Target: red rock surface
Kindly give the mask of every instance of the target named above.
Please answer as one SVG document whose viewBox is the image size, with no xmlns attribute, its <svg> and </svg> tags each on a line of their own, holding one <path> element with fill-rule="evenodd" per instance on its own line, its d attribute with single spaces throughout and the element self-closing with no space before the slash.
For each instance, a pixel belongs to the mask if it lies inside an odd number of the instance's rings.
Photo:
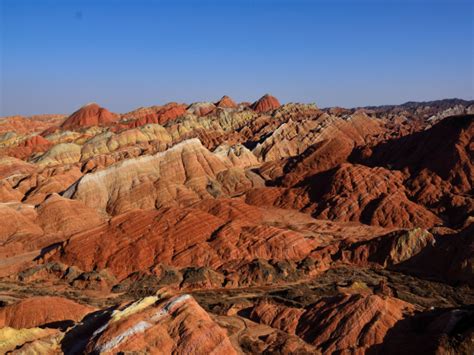
<svg viewBox="0 0 474 355">
<path fill-rule="evenodd" d="M 79 304 L 73 301 L 59 297 L 43 296 L 45 297 L 32 297 L 18 302 L 12 305 L 0 308 L 0 327 L 27 328 L 42 326 L 52 323 L 67 321 L 74 322 L 81 320 L 86 314 L 92 312 L 95 308 Z"/>
<path fill-rule="evenodd" d="M 164 124 L 168 122 L 168 121 L 172 121 L 186 113 L 186 106 L 181 104 L 173 103 L 169 103 L 163 106 L 158 106 L 150 108 L 136 110 L 122 116 L 123 119 L 133 119 L 129 124 L 130 128 L 140 127 L 146 124 L 153 123 Z"/>
<path fill-rule="evenodd" d="M 381 343 L 389 330 L 407 313 L 413 311 L 413 306 L 402 301 L 388 297 L 372 296 L 365 297 L 358 295 L 354 295 L 328 299 L 324 299 L 317 303 L 302 316 L 302 323 L 297 332 L 309 342 L 318 346 L 325 352 L 348 350 L 352 351 L 368 349 L 375 344 Z"/>
<path fill-rule="evenodd" d="M 92 103 L 84 106 L 79 109 L 70 116 L 62 123 L 61 128 L 71 130 L 77 129 L 85 127 L 96 126 L 102 126 L 110 124 L 116 121 L 118 117 L 106 109 L 101 107 L 97 103 Z"/>
<path fill-rule="evenodd" d="M 215 111 L 216 107 L 213 103 L 207 102 L 199 102 L 191 105 L 187 108 L 187 112 L 191 113 L 197 116 L 202 117 L 207 115 L 214 111 Z"/>
<path fill-rule="evenodd" d="M 94 210 L 84 205 L 79 201 L 70 200 L 62 197 L 57 194 L 53 193 L 46 198 L 44 202 L 37 206 L 37 209 L 39 224 L 45 233 L 56 233 L 60 232 L 66 234 L 71 234 L 98 226 L 104 222 L 104 218 Z"/>
<path fill-rule="evenodd" d="M 28 163 L 22 160 L 12 157 L 0 157 L 0 178 L 3 179 L 7 178 L 13 175 L 26 175 L 33 172 L 35 170 L 34 165 Z"/>
<path fill-rule="evenodd" d="M 102 332 L 98 331 L 95 336 L 86 347 L 86 352 L 124 352 L 135 351 L 156 352 L 159 348 L 159 352 L 168 353 L 184 354 L 193 352 L 204 353 L 213 352 L 218 353 L 235 354 L 237 353 L 233 347 L 224 329 L 220 328 L 202 308 L 188 295 L 180 295 L 172 297 L 157 304 L 147 307 L 142 311 L 138 310 L 136 313 L 132 313 L 134 307 L 141 307 L 140 303 L 132 305 L 122 311 L 125 315 L 118 313 L 113 314 L 111 320 Z M 127 311 L 132 314 L 126 317 Z M 148 300 L 144 299 L 142 304 Z"/>
<path fill-rule="evenodd" d="M 75 236 L 52 258 L 68 265 L 74 265 L 85 271 L 108 268 L 120 281 L 136 271 L 153 269 L 159 263 L 179 267 L 198 265 L 218 269 L 226 264 L 252 260 L 256 258 L 298 260 L 306 256 L 317 242 L 305 239 L 301 234 L 273 227 L 246 222 L 239 217 L 234 218 L 238 223 L 226 222 L 227 213 L 236 214 L 244 213 L 252 214 L 252 208 L 248 206 L 249 212 L 245 211 L 245 204 L 229 209 L 221 218 L 197 209 L 179 209 L 173 208 L 162 211 L 150 211 L 134 212 L 112 219 L 109 224 Z M 223 212 L 214 210 L 212 212 L 219 216 Z M 192 236 L 188 232 L 190 228 L 194 229 Z M 174 226 L 173 230 L 168 229 L 169 224 Z M 256 213 L 262 213 L 256 208 Z"/>
<path fill-rule="evenodd" d="M 314 192 L 321 195 L 315 215 L 319 217 L 347 221 L 357 220 L 364 223 L 388 227 L 397 226 L 404 228 L 423 227 L 430 227 L 440 222 L 439 218 L 423 207 L 414 203 L 408 199 L 403 184 L 403 176 L 399 173 L 381 168 L 369 168 L 364 166 L 344 164 L 328 175 L 330 183 L 316 180 L 316 184 L 328 186 L 328 190 Z"/>
<path fill-rule="evenodd" d="M 0 117 L 0 134 L 6 132 L 15 132 L 18 134 L 30 134 L 34 132 L 41 132 L 51 127 L 52 128 L 59 126 L 66 116 L 63 115 L 35 115 L 30 117 L 16 116 L 4 117 Z"/>
<path fill-rule="evenodd" d="M 11 157 L 17 157 L 15 158 L 25 159 L 35 153 L 44 152 L 48 150 L 53 144 L 46 139 L 39 135 L 28 137 L 28 138 L 21 142 L 16 146 L 7 148 L 3 150 L 3 154 L 7 155 Z"/>
<path fill-rule="evenodd" d="M 52 144 L 47 140 L 41 136 L 37 135 L 38 136 L 33 136 L 29 138 L 20 144 L 20 146 L 24 147 L 28 147 L 43 146 L 45 145 L 48 146 Z"/>
<path fill-rule="evenodd" d="M 329 353 L 349 351 L 354 352 L 364 352 L 374 345 L 382 343 L 388 331 L 405 316 L 413 312 L 413 306 L 407 303 L 393 298 L 374 295 L 367 296 L 357 295 L 343 295 L 324 299 L 305 309 L 301 309 L 263 303 L 256 306 L 252 311 L 250 317 L 271 326 L 299 336 L 309 343 L 314 345 L 323 353 Z"/>
<path fill-rule="evenodd" d="M 146 125 L 146 124 L 153 123 L 165 124 L 169 121 L 172 121 L 186 113 L 186 105 L 179 104 L 172 102 L 162 106 L 155 106 L 142 108 L 126 113 L 121 116 L 122 120 L 130 121 L 126 124 L 131 128 L 134 128 Z"/>
<path fill-rule="evenodd" d="M 254 110 L 260 113 L 271 111 L 281 106 L 280 102 L 274 97 L 268 94 L 266 94 L 257 101 L 252 104 L 251 107 Z"/>
<path fill-rule="evenodd" d="M 225 95 L 215 104 L 217 107 L 226 108 L 237 108 L 237 105 L 233 99 L 226 95 Z"/>
</svg>

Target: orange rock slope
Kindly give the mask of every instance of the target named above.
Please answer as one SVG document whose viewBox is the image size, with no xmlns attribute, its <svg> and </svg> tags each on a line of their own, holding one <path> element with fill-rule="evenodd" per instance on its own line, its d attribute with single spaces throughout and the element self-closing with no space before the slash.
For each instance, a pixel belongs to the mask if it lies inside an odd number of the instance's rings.
<svg viewBox="0 0 474 355">
<path fill-rule="evenodd" d="M 186 104 L 168 103 L 116 114 L 96 104 L 88 104 L 69 116 L 56 115 L 0 118 L 0 352 L 7 353 L 237 353 L 473 353 L 474 270 L 473 165 L 474 102 L 455 100 L 353 109 L 334 108 L 320 109 L 313 104 L 283 104 L 268 94 L 251 104 L 238 104 L 226 95 L 217 101 Z"/>
<path fill-rule="evenodd" d="M 116 117 L 110 112 L 106 109 L 101 107 L 95 103 L 91 103 L 82 107 L 70 116 L 62 123 L 61 128 L 66 130 L 67 129 L 75 129 L 84 127 L 95 126 L 101 126 L 109 124 L 115 121 Z"/>
</svg>

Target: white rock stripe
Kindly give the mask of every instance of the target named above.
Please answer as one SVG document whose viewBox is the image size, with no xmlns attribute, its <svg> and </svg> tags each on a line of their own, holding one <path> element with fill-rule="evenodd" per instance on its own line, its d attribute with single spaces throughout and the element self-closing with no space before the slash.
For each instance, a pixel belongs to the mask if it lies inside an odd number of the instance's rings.
<svg viewBox="0 0 474 355">
<path fill-rule="evenodd" d="M 189 299 L 191 299 L 191 295 L 186 294 L 178 296 L 172 298 L 163 305 L 161 309 L 154 314 L 148 321 L 140 321 L 117 336 L 105 343 L 95 347 L 95 350 L 99 352 L 105 352 L 113 349 L 123 342 L 127 338 L 136 334 L 142 333 L 157 323 L 172 312 L 175 307 Z M 108 323 L 94 332 L 93 336 L 97 336 L 103 332 L 107 328 Z"/>
</svg>

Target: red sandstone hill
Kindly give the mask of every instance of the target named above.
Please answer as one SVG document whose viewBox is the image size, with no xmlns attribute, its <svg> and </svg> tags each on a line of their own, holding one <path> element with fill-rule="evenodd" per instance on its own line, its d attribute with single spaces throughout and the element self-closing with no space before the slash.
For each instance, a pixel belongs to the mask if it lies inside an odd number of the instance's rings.
<svg viewBox="0 0 474 355">
<path fill-rule="evenodd" d="M 27 328 L 32 328 L 56 322 L 63 321 L 75 322 L 81 320 L 84 315 L 93 311 L 92 307 L 85 306 L 72 301 L 58 297 L 46 297 L 34 297 L 23 300 L 17 303 L 0 309 L 0 327 Z"/>
<path fill-rule="evenodd" d="M 62 123 L 61 128 L 64 129 L 76 129 L 85 127 L 96 126 L 102 126 L 110 124 L 116 121 L 118 118 L 117 116 L 106 109 L 101 107 L 95 103 L 91 103 L 82 107 L 71 115 Z"/>
<path fill-rule="evenodd" d="M 219 101 L 214 104 L 218 107 L 225 108 L 236 108 L 237 106 L 237 105 L 233 99 L 226 95 L 224 95 Z"/>
<path fill-rule="evenodd" d="M 122 119 L 131 120 L 129 124 L 128 124 L 130 128 L 134 128 L 142 126 L 148 124 L 155 124 L 153 123 L 164 124 L 168 122 L 168 121 L 172 121 L 186 113 L 186 105 L 179 104 L 175 103 L 169 103 L 163 106 L 155 106 L 147 108 L 141 108 L 133 111 L 126 114 L 122 115 Z"/>
<path fill-rule="evenodd" d="M 397 139 L 382 143 L 373 148 L 370 156 L 366 161 L 372 165 L 385 165 L 397 170 L 408 169 L 411 175 L 417 174 L 425 170 L 435 174 L 445 181 L 450 182 L 453 186 L 454 191 L 465 192 L 472 190 L 474 179 L 473 153 L 472 146 L 474 134 L 474 115 L 448 117 L 428 129 Z"/>
<path fill-rule="evenodd" d="M 251 108 L 256 111 L 260 113 L 271 111 L 281 106 L 281 105 L 277 98 L 274 97 L 268 94 L 266 94 L 258 100 L 251 105 Z"/>
</svg>

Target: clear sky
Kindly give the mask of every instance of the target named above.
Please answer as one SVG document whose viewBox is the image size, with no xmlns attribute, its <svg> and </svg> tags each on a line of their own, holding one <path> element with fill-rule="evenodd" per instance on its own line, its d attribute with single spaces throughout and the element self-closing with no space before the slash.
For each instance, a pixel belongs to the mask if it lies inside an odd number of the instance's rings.
<svg viewBox="0 0 474 355">
<path fill-rule="evenodd" d="M 473 6 L 470 0 L 305 0 L 222 0 L 218 1 L 98 0 L 1 0 L 1 70 L 0 75 L 1 88 L 0 115 L 47 113 L 69 113 L 86 103 L 94 101 L 116 112 L 126 112 L 138 107 L 160 104 L 170 101 L 188 102 L 217 100 L 226 93 L 238 101 L 252 101 L 268 92 L 285 102 L 314 102 L 322 107 L 338 105 L 347 107 L 455 97 L 473 99 L 473 69 L 474 51 Z"/>
</svg>

